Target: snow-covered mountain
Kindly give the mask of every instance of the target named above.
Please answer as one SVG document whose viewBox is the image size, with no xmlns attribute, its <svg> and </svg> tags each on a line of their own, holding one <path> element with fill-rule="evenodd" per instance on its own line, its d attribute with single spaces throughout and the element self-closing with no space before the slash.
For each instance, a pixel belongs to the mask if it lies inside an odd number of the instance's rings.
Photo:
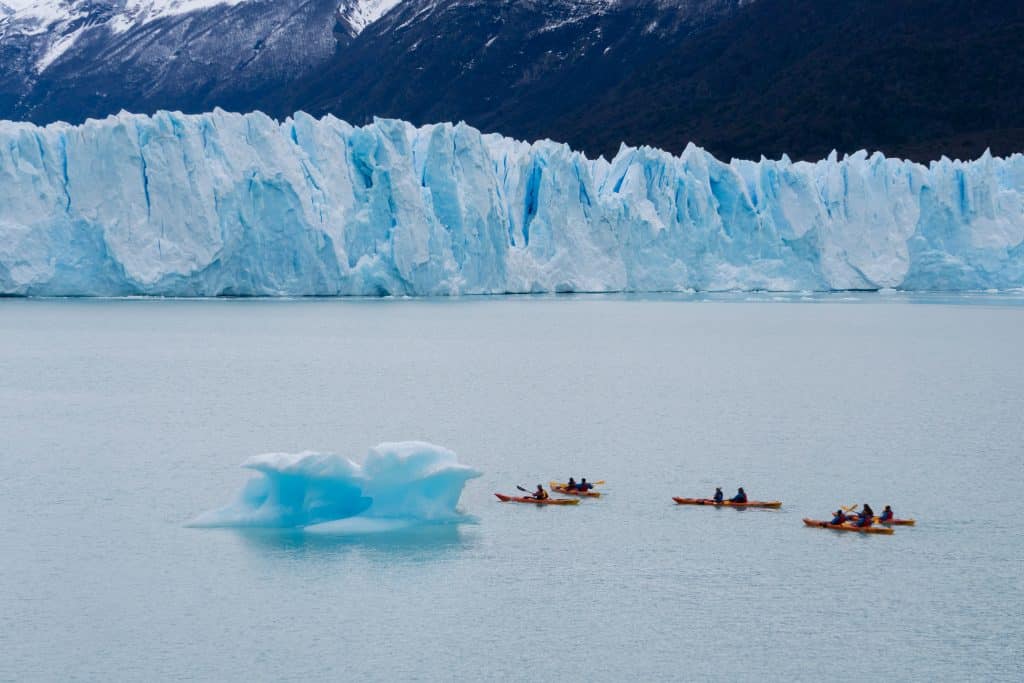
<svg viewBox="0 0 1024 683">
<path fill-rule="evenodd" d="M 612 160 L 592 159 L 551 141 L 530 144 L 452 124 L 416 127 L 401 121 L 379 120 L 365 127 L 302 115 L 279 123 L 265 116 L 216 113 L 195 116 L 161 113 L 154 117 L 124 114 L 79 126 L 0 123 L 0 295 L 434 295 L 517 292 L 736 290 L 816 290 L 896 287 L 915 291 L 1024 287 L 1024 155 L 925 165 L 863 153 L 813 162 L 721 160 L 692 145 L 678 157 L 656 149 L 623 147 Z"/>
<path fill-rule="evenodd" d="M 4 0 L 0 10 L 0 60 L 5 67 L 0 74 L 0 117 L 40 120 L 78 120 L 125 108 L 145 111 L 165 107 L 195 110 L 219 105 L 250 109 L 255 98 L 280 91 L 296 80 L 308 75 L 348 44 L 368 26 L 392 9 L 401 0 Z"/>
<path fill-rule="evenodd" d="M 218 106 L 243 110 L 259 109 L 278 116 L 313 107 L 322 99 L 345 115 L 354 114 L 367 83 L 401 93 L 415 88 L 432 97 L 458 86 L 459 77 L 487 62 L 487 54 L 512 58 L 518 50 L 518 61 L 486 67 L 508 72 L 516 79 L 534 79 L 568 62 L 569 70 L 585 54 L 608 54 L 602 31 L 621 33 L 627 23 L 648 37 L 635 45 L 620 45 L 615 58 L 628 61 L 630 52 L 649 48 L 672 33 L 686 18 L 707 16 L 745 3 L 735 0 L 0 0 L 0 60 L 6 67 L 0 74 L 0 118 L 75 122 L 125 109 L 144 113 L 163 108 L 199 112 Z M 439 75 L 429 82 L 416 78 L 419 70 Z M 566 42 L 571 54 L 549 48 L 557 42 Z"/>
<path fill-rule="evenodd" d="M 125 110 L 147 114 L 163 109 L 199 113 L 218 107 L 239 111 L 259 110 L 281 120 L 299 110 L 364 123 L 379 115 L 423 123 L 464 120 L 482 129 L 524 139 L 559 138 L 593 154 L 613 154 L 620 143 L 651 144 L 678 153 L 692 140 L 721 156 L 820 158 L 832 150 L 876 149 L 910 159 L 976 158 L 987 146 L 1004 155 L 1024 149 L 1024 70 L 1019 44 L 1024 28 L 1024 4 L 993 0 L 911 0 L 836 2 L 811 0 L 0 0 L 0 119 L 79 122 Z"/>
</svg>

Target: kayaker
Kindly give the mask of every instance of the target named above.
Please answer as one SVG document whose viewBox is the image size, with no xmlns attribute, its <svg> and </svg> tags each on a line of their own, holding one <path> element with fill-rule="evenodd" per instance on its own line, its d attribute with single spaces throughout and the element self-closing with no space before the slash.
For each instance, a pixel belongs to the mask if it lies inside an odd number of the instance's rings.
<svg viewBox="0 0 1024 683">
<path fill-rule="evenodd" d="M 582 478 L 577 486 L 577 490 L 585 492 L 593 488 L 593 485 L 587 482 L 586 477 Z"/>
<path fill-rule="evenodd" d="M 538 484 L 536 491 L 532 495 L 533 498 L 537 500 L 545 500 L 549 497 L 547 492 L 546 492 L 541 484 Z"/>
<path fill-rule="evenodd" d="M 748 499 L 743 487 L 739 487 L 737 494 L 732 498 L 731 497 L 730 502 L 737 503 L 747 503 Z"/>
<path fill-rule="evenodd" d="M 840 509 L 835 512 L 830 524 L 835 525 L 839 525 L 844 524 L 847 520 L 846 514 Z"/>
<path fill-rule="evenodd" d="M 863 527 L 869 527 L 873 524 L 874 516 L 872 508 L 866 503 L 865 503 L 862 510 L 859 514 L 860 519 L 856 526 Z"/>
<path fill-rule="evenodd" d="M 892 521 L 894 518 L 894 514 L 892 510 L 890 505 L 886 505 L 882 513 L 879 518 L 879 523 L 884 523 Z"/>
<path fill-rule="evenodd" d="M 566 486 L 567 490 L 577 490 L 578 485 L 573 477 L 570 477 Z"/>
<path fill-rule="evenodd" d="M 713 499 L 715 503 L 721 503 L 724 499 L 724 495 L 722 491 L 721 487 L 716 487 L 715 493 Z"/>
</svg>

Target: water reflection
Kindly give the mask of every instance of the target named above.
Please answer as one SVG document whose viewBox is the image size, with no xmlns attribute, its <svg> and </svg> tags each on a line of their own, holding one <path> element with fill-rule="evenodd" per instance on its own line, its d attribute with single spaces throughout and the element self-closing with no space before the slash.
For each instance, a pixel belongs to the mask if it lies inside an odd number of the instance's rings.
<svg viewBox="0 0 1024 683">
<path fill-rule="evenodd" d="M 421 524 L 409 528 L 377 533 L 348 533 L 344 534 L 316 533 L 293 529 L 237 529 L 231 530 L 243 543 L 246 548 L 263 556 L 286 556 L 290 559 L 315 557 L 321 560 L 325 557 L 342 558 L 356 554 L 363 558 L 408 562 L 433 562 L 459 553 L 476 543 L 476 534 L 471 530 L 464 529 L 462 524 Z"/>
</svg>

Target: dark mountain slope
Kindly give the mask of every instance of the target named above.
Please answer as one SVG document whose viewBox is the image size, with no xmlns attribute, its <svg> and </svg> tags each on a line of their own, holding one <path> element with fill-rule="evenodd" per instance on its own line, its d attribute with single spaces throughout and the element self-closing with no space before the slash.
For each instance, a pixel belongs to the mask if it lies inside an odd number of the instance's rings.
<svg viewBox="0 0 1024 683">
<path fill-rule="evenodd" d="M 319 114 L 330 112 L 360 123 L 374 116 L 398 117 L 418 123 L 462 119 L 484 129 L 524 138 L 548 137 L 573 141 L 588 150 L 604 143 L 574 135 L 575 113 L 602 99 L 606 92 L 631 79 L 637 70 L 663 59 L 693 34 L 713 24 L 743 4 L 737 0 L 627 0 L 600 12 L 578 13 L 579 0 L 524 0 L 517 2 L 406 2 L 368 30 L 313 78 L 294 87 L 292 105 Z"/>
<path fill-rule="evenodd" d="M 989 146 L 997 155 L 1024 151 L 1024 3 L 989 0 L 858 0 L 839 2 L 812 0 L 761 0 L 701 33 L 680 41 L 672 52 L 635 70 L 631 76 L 574 111 L 546 122 L 549 130 L 571 130 L 570 139 L 596 150 L 611 151 L 622 139 L 678 151 L 691 139 L 721 157 L 776 157 L 785 152 L 796 158 L 821 158 L 834 148 L 847 153 L 862 148 L 925 161 L 943 154 L 973 159 Z"/>
<path fill-rule="evenodd" d="M 719 156 L 819 158 L 834 148 L 846 153 L 863 148 L 919 160 L 948 156 L 977 157 L 987 146 L 1000 155 L 1024 149 L 1024 3 L 986 0 L 620 0 L 404 0 L 360 32 L 347 19 L 358 0 L 255 0 L 162 18 L 119 33 L 110 29 L 111 3 L 76 0 L 74 17 L 43 32 L 18 32 L 0 22 L 0 118 L 77 121 L 126 109 L 147 113 L 163 108 L 195 112 L 220 107 L 243 111 L 259 109 L 280 118 L 300 109 L 316 114 L 332 113 L 357 124 L 382 115 L 423 123 L 462 119 L 483 129 L 525 139 L 551 137 L 593 154 L 614 152 L 622 141 L 680 151 L 692 140 Z M 50 63 L 44 58 L 56 38 L 77 34 L 73 46 Z"/>
</svg>

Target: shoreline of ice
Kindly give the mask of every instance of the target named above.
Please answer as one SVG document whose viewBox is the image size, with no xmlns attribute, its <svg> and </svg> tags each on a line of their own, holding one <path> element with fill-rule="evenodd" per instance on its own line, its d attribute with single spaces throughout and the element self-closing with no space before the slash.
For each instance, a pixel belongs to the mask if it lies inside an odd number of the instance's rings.
<svg viewBox="0 0 1024 683">
<path fill-rule="evenodd" d="M 592 159 L 552 141 L 527 143 L 480 132 L 462 123 L 421 126 L 381 119 L 359 128 L 329 116 L 318 120 L 301 113 L 280 123 L 258 113 L 242 115 L 218 111 L 197 115 L 161 112 L 151 117 L 126 113 L 77 125 L 0 122 L 0 294 L 19 296 L 285 297 L 494 295 L 563 293 L 918 291 L 1010 290 L 1024 286 L 1024 154 L 965 162 L 942 159 L 926 165 L 862 153 L 815 162 L 719 160 L 692 144 L 679 156 L 649 148 L 622 148 L 612 160 Z"/>
</svg>

